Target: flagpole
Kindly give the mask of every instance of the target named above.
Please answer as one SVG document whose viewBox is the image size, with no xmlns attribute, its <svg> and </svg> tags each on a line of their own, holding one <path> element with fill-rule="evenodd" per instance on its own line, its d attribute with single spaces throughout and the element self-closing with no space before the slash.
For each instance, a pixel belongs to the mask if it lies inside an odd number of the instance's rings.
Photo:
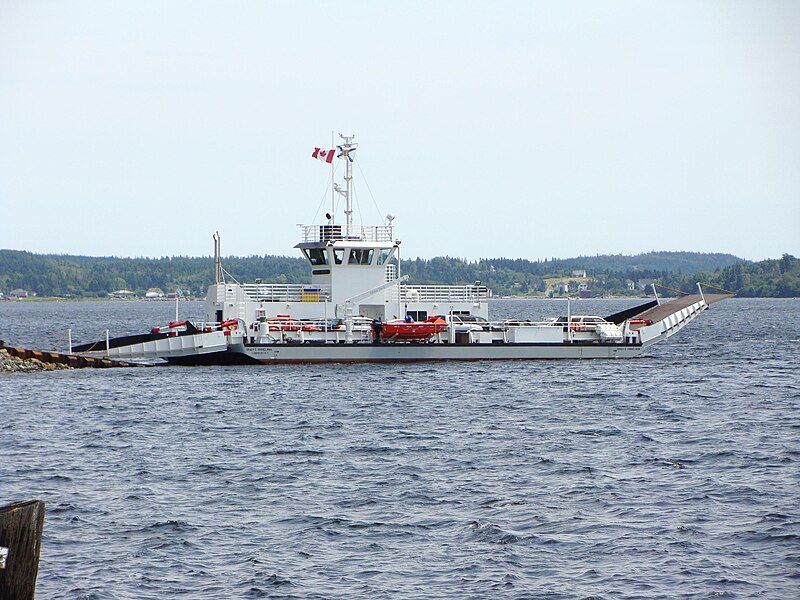
<svg viewBox="0 0 800 600">
<path fill-rule="evenodd" d="M 332 218 L 329 224 L 332 225 L 335 223 L 335 199 L 334 178 L 334 161 L 331 161 L 330 165 L 331 171 L 331 214 L 330 212 Z M 334 132 L 332 129 L 331 134 L 331 148 L 335 150 Z"/>
</svg>

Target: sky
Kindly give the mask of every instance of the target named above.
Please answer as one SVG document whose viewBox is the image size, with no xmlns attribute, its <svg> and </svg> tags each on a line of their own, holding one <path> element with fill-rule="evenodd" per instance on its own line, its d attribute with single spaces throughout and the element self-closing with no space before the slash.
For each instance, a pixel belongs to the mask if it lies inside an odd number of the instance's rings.
<svg viewBox="0 0 800 600">
<path fill-rule="evenodd" d="M 380 224 L 391 211 L 405 256 L 515 257 L 536 258 L 668 250 L 729 252 L 752 260 L 800 253 L 800 1 L 581 2 L 334 2 L 70 1 L 0 0 L 0 247 L 50 253 L 129 256 L 210 255 L 213 231 L 220 230 L 224 255 L 297 254 L 298 223 L 313 223 L 330 177 L 325 165 L 310 158 L 313 147 L 330 145 L 332 131 L 355 134 L 359 145 L 356 173 L 357 224 Z"/>
</svg>

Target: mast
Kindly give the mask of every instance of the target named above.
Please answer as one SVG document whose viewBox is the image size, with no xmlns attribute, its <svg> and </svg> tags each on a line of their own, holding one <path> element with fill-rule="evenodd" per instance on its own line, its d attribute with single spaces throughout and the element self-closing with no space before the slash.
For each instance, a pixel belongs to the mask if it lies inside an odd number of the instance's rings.
<svg viewBox="0 0 800 600">
<path fill-rule="evenodd" d="M 340 156 L 345 159 L 345 164 L 346 170 L 344 178 L 345 188 L 341 193 L 345 197 L 346 203 L 345 213 L 346 217 L 346 237 L 350 237 L 352 233 L 352 198 L 353 190 L 352 159 L 349 152 L 355 149 L 357 145 L 352 142 L 355 136 L 339 134 L 344 143 L 339 146 L 340 150 Z"/>
<path fill-rule="evenodd" d="M 215 284 L 219 284 L 224 282 L 223 269 L 222 271 L 221 260 L 220 237 L 218 231 L 213 234 L 214 246 L 214 258 L 215 280 Z"/>
</svg>

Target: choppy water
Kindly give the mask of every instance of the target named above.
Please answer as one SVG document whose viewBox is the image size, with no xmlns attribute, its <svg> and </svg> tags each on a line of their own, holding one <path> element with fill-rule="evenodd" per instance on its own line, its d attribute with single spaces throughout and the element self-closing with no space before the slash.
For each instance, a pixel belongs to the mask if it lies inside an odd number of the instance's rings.
<svg viewBox="0 0 800 600">
<path fill-rule="evenodd" d="M 432 597 L 793 597 L 800 595 L 800 487 L 800 301 L 737 299 L 718 304 L 679 334 L 638 359 L 622 361 L 323 366 L 222 367 L 79 371 L 0 376 L 0 502 L 37 497 L 48 502 L 38 591 L 41 598 Z M 11 343 L 50 347 L 65 326 L 76 328 L 76 341 L 97 338 L 109 322 L 114 334 L 137 332 L 171 318 L 172 304 L 108 303 L 0 303 L 0 337 Z M 564 312 L 556 302 L 496 301 L 495 316 L 540 315 Z M 581 312 L 607 314 L 631 303 L 581 300 Z"/>
</svg>

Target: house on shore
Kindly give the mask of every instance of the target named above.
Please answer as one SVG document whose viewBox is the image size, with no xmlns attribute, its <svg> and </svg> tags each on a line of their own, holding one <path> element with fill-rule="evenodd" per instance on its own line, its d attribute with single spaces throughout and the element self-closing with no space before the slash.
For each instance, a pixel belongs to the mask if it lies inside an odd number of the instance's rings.
<svg viewBox="0 0 800 600">
<path fill-rule="evenodd" d="M 155 287 L 157 288 L 149 288 L 145 294 L 145 298 L 153 300 L 158 299 L 164 299 L 165 295 L 162 289 Z"/>
</svg>

